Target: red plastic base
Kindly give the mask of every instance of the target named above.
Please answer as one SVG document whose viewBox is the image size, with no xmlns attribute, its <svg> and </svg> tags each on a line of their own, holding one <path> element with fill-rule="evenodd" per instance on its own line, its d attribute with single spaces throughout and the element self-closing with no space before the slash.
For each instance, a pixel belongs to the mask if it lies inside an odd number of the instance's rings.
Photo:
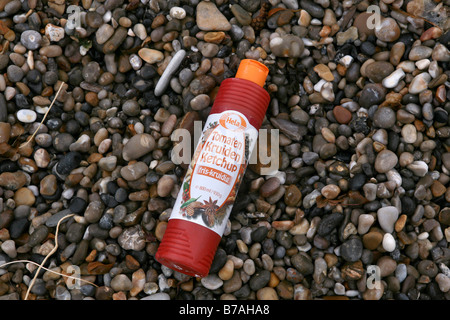
<svg viewBox="0 0 450 320">
<path fill-rule="evenodd" d="M 161 243 L 155 256 L 156 260 L 162 264 L 172 269 L 191 276 L 200 277 L 205 277 L 207 276 L 216 251 L 221 238 L 218 234 L 198 224 L 178 219 L 170 219 Z"/>
</svg>

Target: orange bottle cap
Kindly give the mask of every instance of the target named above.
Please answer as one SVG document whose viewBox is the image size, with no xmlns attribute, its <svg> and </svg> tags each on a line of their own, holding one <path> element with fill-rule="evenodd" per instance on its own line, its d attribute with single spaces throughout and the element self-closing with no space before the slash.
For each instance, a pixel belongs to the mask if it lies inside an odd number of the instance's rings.
<svg viewBox="0 0 450 320">
<path fill-rule="evenodd" d="M 244 79 L 251 81 L 262 87 L 264 86 L 267 76 L 269 72 L 268 68 L 263 64 L 255 60 L 249 59 L 243 59 L 240 63 L 238 70 L 235 77 L 237 78 Z"/>
</svg>

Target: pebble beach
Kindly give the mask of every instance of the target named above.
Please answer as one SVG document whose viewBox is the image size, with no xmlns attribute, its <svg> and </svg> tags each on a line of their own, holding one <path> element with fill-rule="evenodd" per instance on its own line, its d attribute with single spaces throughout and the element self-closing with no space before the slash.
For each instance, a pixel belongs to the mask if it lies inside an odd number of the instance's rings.
<svg viewBox="0 0 450 320">
<path fill-rule="evenodd" d="M 450 37 L 449 0 L 80 0 L 0 0 L 0 300 L 450 300 Z M 271 98 L 262 129 L 279 131 L 279 155 L 274 172 L 262 176 L 263 162 L 249 164 L 208 276 L 196 278 L 167 268 L 154 260 L 187 168 L 175 162 L 173 134 L 179 128 L 194 133 L 194 121 L 206 121 L 222 80 L 234 77 L 242 59 L 254 59 L 268 66 L 269 72 L 265 86 Z"/>
</svg>

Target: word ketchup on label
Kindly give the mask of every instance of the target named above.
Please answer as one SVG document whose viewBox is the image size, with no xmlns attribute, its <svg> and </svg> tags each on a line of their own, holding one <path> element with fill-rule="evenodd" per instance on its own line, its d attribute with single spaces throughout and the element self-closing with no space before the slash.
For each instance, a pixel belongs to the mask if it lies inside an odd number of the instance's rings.
<svg viewBox="0 0 450 320">
<path fill-rule="evenodd" d="M 202 277 L 207 276 L 216 251 L 224 231 L 252 151 L 254 147 L 271 97 L 263 88 L 268 72 L 268 67 L 254 60 L 243 59 L 234 78 L 226 79 L 222 82 L 207 120 L 173 208 L 166 230 L 155 257 L 157 261 L 170 268 L 191 276 Z"/>
</svg>

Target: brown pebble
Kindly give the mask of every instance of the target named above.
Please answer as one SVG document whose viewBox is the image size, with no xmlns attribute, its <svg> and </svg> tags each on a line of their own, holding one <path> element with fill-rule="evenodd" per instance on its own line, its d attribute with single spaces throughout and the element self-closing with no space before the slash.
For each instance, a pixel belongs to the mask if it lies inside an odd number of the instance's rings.
<svg viewBox="0 0 450 320">
<path fill-rule="evenodd" d="M 103 53 L 106 54 L 114 53 L 126 38 L 128 32 L 127 28 L 120 26 L 115 31 L 111 38 L 104 44 L 103 49 Z"/>
<path fill-rule="evenodd" d="M 364 247 L 368 249 L 369 250 L 375 250 L 381 243 L 383 239 L 383 236 L 381 232 L 377 231 L 371 231 L 364 235 L 363 234 L 363 239 L 362 237 Z"/>
<path fill-rule="evenodd" d="M 54 194 L 57 190 L 57 181 L 56 176 L 50 174 L 50 175 L 45 176 L 40 182 L 40 194 L 41 194 L 45 196 L 50 196 Z"/>
<path fill-rule="evenodd" d="M 86 103 L 87 101 L 90 105 L 95 107 L 98 106 L 99 101 L 97 93 L 93 92 L 89 92 L 87 93 L 86 93 L 85 97 Z"/>
<path fill-rule="evenodd" d="M 15 192 L 14 199 L 16 206 L 24 205 L 31 206 L 33 205 L 36 199 L 33 193 L 30 189 L 24 187 L 19 189 Z"/>
<path fill-rule="evenodd" d="M 140 264 L 134 257 L 130 255 L 126 255 L 125 260 L 127 268 L 128 268 L 133 271 L 134 271 L 140 268 Z"/>
<path fill-rule="evenodd" d="M 378 282 L 380 286 L 378 287 L 379 288 L 375 287 L 371 289 L 366 289 L 366 290 L 362 295 L 363 299 L 366 300 L 379 300 L 382 298 L 384 290 L 384 284 L 380 281 Z"/>
<path fill-rule="evenodd" d="M 437 180 L 436 179 L 430 187 L 432 193 L 435 198 L 436 196 L 436 198 L 441 196 L 445 193 L 447 189 L 446 188 L 442 183 Z"/>
<path fill-rule="evenodd" d="M 396 232 L 398 232 L 402 231 L 406 223 L 407 217 L 407 215 L 403 214 L 398 218 L 394 226 Z"/>
<path fill-rule="evenodd" d="M 232 259 L 228 259 L 224 266 L 222 267 L 218 273 L 219 278 L 223 280 L 223 281 L 230 280 L 232 277 L 234 273 L 234 263 Z"/>
<path fill-rule="evenodd" d="M 273 178 L 270 178 L 261 186 L 260 191 L 261 196 L 265 197 L 265 198 L 269 197 L 277 192 L 281 184 L 279 179 L 275 177 L 271 177 Z"/>
<path fill-rule="evenodd" d="M 287 206 L 291 206 L 294 207 L 298 206 L 300 202 L 302 199 L 302 194 L 298 187 L 296 185 L 292 184 L 287 187 L 284 196 L 284 200 Z"/>
<path fill-rule="evenodd" d="M 92 261 L 94 262 L 90 262 L 87 266 L 87 270 L 88 274 L 93 275 L 100 275 L 105 274 L 109 272 L 113 266 L 113 264 L 105 264 L 98 261 Z"/>
<path fill-rule="evenodd" d="M 1 122 L 0 123 L 0 144 L 3 143 L 7 143 L 9 140 L 11 133 L 11 126 L 9 123 Z"/>
<path fill-rule="evenodd" d="M 276 290 L 270 287 L 265 287 L 263 288 L 258 290 L 256 294 L 257 299 L 260 300 L 279 300 Z"/>
<path fill-rule="evenodd" d="M 167 227 L 167 222 L 163 221 L 160 221 L 157 225 L 155 231 L 155 237 L 161 242 L 164 235 L 165 231 Z"/>
<path fill-rule="evenodd" d="M 333 110 L 333 114 L 337 122 L 338 122 L 341 124 L 347 124 L 351 121 L 352 117 L 352 116 L 351 112 L 347 109 L 343 107 L 338 105 L 339 106 L 335 106 Z"/>
<path fill-rule="evenodd" d="M 327 65 L 321 64 L 317 64 L 313 69 L 319 76 L 320 77 L 325 80 L 330 82 L 334 80 L 334 77 Z"/>
<path fill-rule="evenodd" d="M 334 199 L 338 196 L 341 191 L 339 187 L 336 185 L 328 185 L 324 187 L 321 190 L 322 195 L 327 199 Z"/>
<path fill-rule="evenodd" d="M 294 225 L 295 224 L 294 221 L 288 220 L 284 220 L 286 221 L 274 221 L 272 222 L 272 226 L 275 230 L 282 231 L 286 231 L 291 229 Z"/>
<path fill-rule="evenodd" d="M 359 259 L 358 261 L 347 263 L 343 266 L 341 270 L 343 278 L 348 281 L 352 281 L 361 279 L 364 274 L 364 267 L 361 261 Z"/>
<path fill-rule="evenodd" d="M 221 31 L 219 32 L 207 32 L 204 36 L 204 41 L 211 43 L 220 44 L 223 40 L 225 37 L 225 33 Z"/>
</svg>

